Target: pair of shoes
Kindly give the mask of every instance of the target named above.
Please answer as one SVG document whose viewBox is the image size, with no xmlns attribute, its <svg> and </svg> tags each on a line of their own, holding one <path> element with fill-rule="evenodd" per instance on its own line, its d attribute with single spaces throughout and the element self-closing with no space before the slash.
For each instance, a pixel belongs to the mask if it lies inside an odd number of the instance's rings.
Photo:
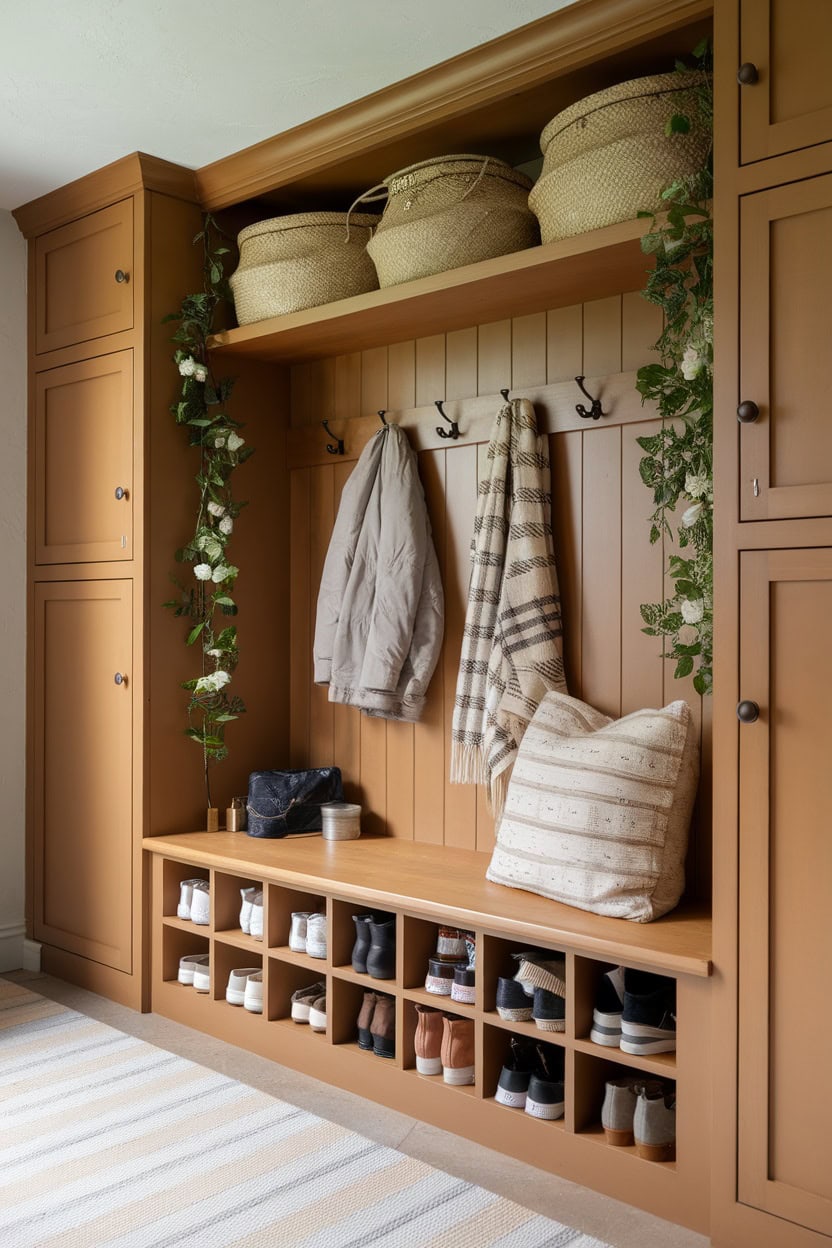
<svg viewBox="0 0 832 1248">
<path fill-rule="evenodd" d="M 327 1024 L 327 1013 L 326 986 L 325 981 L 321 980 L 297 990 L 291 995 L 290 1004 L 290 1014 L 293 1021 L 302 1024 L 309 1024 L 312 1030 L 318 1032 L 325 1032 Z"/>
<path fill-rule="evenodd" d="M 629 1054 L 652 1054 L 676 1050 L 675 981 L 671 978 L 640 971 L 617 967 L 603 975 L 597 992 L 590 1038 L 594 1043 L 607 1047 L 617 1047 Z"/>
<path fill-rule="evenodd" d="M 502 1069 L 495 1094 L 496 1102 L 511 1108 L 522 1108 L 531 1116 L 547 1120 L 561 1119 L 564 1112 L 564 1051 L 556 1046 L 529 1042 L 512 1036 L 509 1056 Z"/>
<path fill-rule="evenodd" d="M 208 881 L 201 879 L 192 879 L 180 881 L 180 898 L 177 908 L 177 917 L 182 920 L 191 921 L 199 925 L 208 925 L 210 921 L 210 898 Z"/>
<path fill-rule="evenodd" d="M 442 1075 L 445 1083 L 459 1086 L 473 1084 L 475 1079 L 475 1045 L 473 1020 L 450 1015 L 428 1006 L 416 1005 L 418 1018 L 414 1041 L 417 1073 L 424 1075 Z"/>
<path fill-rule="evenodd" d="M 209 956 L 206 952 L 184 956 L 180 959 L 178 973 L 178 983 L 187 986 L 194 986 L 196 970 L 200 970 L 200 980 L 209 981 Z M 206 981 L 206 987 L 200 987 L 197 991 L 208 991 L 209 985 Z"/>
<path fill-rule="evenodd" d="M 371 991 L 365 991 L 357 1019 L 358 1044 L 361 1049 L 368 1051 L 372 1050 L 377 1057 L 395 1058 L 395 999 L 391 996 Z"/>
<path fill-rule="evenodd" d="M 263 976 L 262 969 L 258 967 L 234 969 L 230 973 L 225 995 L 227 1003 L 236 1006 L 242 1006 L 250 1012 L 259 1014 L 263 1013 Z"/>
<path fill-rule="evenodd" d="M 450 996 L 453 1000 L 472 1005 L 475 1000 L 475 970 L 476 948 L 474 933 L 440 925 L 438 932 L 436 954 L 429 959 L 428 970 L 425 982 L 425 990 L 436 995 Z"/>
<path fill-rule="evenodd" d="M 550 957 L 532 951 L 511 955 L 519 964 L 514 978 L 500 977 L 497 984 L 496 1006 L 499 1016 L 508 1021 L 528 1021 L 532 1019 L 540 1030 L 560 1032 L 565 1031 L 565 960 L 563 956 Z"/>
<path fill-rule="evenodd" d="M 394 979 L 396 971 L 396 922 L 395 915 L 366 913 L 352 916 L 356 926 L 356 937 L 351 956 L 352 969 L 358 973 L 367 974 L 376 979 Z"/>
<path fill-rule="evenodd" d="M 242 902 L 239 920 L 241 931 L 250 935 L 255 939 L 263 941 L 263 891 L 255 885 L 240 889 Z"/>
<path fill-rule="evenodd" d="M 292 912 L 288 944 L 291 951 L 306 953 L 309 957 L 324 959 L 327 955 L 327 942 L 326 917 L 324 913 L 316 912 Z"/>
<path fill-rule="evenodd" d="M 635 1143 L 637 1155 L 650 1161 L 671 1161 L 675 1159 L 675 1134 L 676 1102 L 675 1089 L 659 1080 L 646 1080 L 642 1077 L 627 1077 L 606 1082 L 601 1117 L 607 1143 L 614 1146 L 627 1146 Z"/>
</svg>

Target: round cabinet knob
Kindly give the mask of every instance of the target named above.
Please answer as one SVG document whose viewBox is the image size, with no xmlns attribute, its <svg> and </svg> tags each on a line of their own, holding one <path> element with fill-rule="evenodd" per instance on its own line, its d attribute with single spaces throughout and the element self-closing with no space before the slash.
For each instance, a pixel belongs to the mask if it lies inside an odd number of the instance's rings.
<svg viewBox="0 0 832 1248">
<path fill-rule="evenodd" d="M 756 702 L 749 700 L 742 700 L 737 707 L 737 717 L 743 723 L 749 724 L 757 721 L 759 717 L 759 707 Z"/>
<path fill-rule="evenodd" d="M 126 684 L 126 676 L 120 672 L 116 672 L 114 676 L 114 683 L 119 686 Z"/>
<path fill-rule="evenodd" d="M 747 400 L 740 403 L 737 409 L 737 418 L 740 423 L 753 423 L 759 418 L 759 408 L 755 402 Z"/>
<path fill-rule="evenodd" d="M 120 501 L 128 497 L 128 492 L 126 488 L 120 486 L 115 488 L 114 494 L 116 500 Z"/>
<path fill-rule="evenodd" d="M 129 281 L 129 276 L 127 272 L 121 269 L 117 269 L 115 272 L 115 281 L 120 284 L 125 283 Z"/>
<path fill-rule="evenodd" d="M 759 78 L 757 66 L 750 62 L 746 62 L 741 65 L 737 73 L 737 83 L 742 86 L 753 85 L 757 83 Z"/>
</svg>

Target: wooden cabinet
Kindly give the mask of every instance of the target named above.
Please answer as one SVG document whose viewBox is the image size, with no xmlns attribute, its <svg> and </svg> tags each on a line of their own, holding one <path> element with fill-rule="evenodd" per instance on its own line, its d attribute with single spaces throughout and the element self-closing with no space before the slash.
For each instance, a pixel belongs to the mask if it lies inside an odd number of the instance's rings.
<svg viewBox="0 0 832 1248">
<path fill-rule="evenodd" d="M 132 709 L 133 689 L 132 640 L 132 582 L 125 580 L 38 583 L 34 591 L 34 645 L 33 760 L 39 777 L 34 808 L 34 857 L 38 886 L 35 893 L 34 937 L 127 974 L 133 967 L 132 822 Z"/>
<path fill-rule="evenodd" d="M 35 331 L 35 350 L 38 354 L 133 328 L 134 262 L 133 199 L 129 198 L 83 217 L 38 237 L 34 249 L 36 326 Z"/>
<path fill-rule="evenodd" d="M 741 268 L 739 400 L 756 405 L 759 415 L 741 425 L 741 519 L 752 520 L 832 515 L 832 401 L 829 396 L 829 295 L 832 283 L 832 174 L 766 190 L 741 200 Z"/>
<path fill-rule="evenodd" d="M 740 63 L 754 65 L 758 79 L 740 88 L 742 162 L 747 163 L 832 140 L 832 77 L 829 72 L 829 60 L 832 47 L 832 7 L 827 0 L 743 0 L 741 7 Z"/>
<path fill-rule="evenodd" d="M 36 374 L 34 409 L 35 559 L 38 564 L 106 561 L 132 558 L 133 498 L 133 351 L 127 350 Z"/>
<path fill-rule="evenodd" d="M 832 1170 L 825 1145 L 832 1095 L 829 1037 L 832 1032 L 832 999 L 826 989 L 832 957 L 829 902 L 832 885 L 832 773 L 829 764 L 829 696 L 832 689 L 832 652 L 829 641 L 832 612 L 832 549 L 750 551 L 741 556 L 741 695 L 760 705 L 759 720 L 740 726 L 740 745 L 739 1078 L 740 1103 L 738 1196 L 742 1202 L 796 1224 L 832 1236 Z M 784 1226 L 782 1243 L 790 1242 Z"/>
</svg>

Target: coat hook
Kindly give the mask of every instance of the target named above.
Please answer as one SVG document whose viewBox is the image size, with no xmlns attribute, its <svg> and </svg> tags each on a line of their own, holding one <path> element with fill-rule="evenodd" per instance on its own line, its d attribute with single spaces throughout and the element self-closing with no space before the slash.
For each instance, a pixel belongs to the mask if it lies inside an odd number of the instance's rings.
<svg viewBox="0 0 832 1248">
<path fill-rule="evenodd" d="M 444 411 L 443 400 L 436 400 L 435 405 L 440 415 L 451 427 L 449 432 L 440 427 L 436 427 L 436 431 L 440 438 L 454 440 L 458 440 L 460 433 L 458 423 L 450 418 Z"/>
<path fill-rule="evenodd" d="M 327 443 L 326 448 L 327 452 L 333 455 L 339 455 L 343 456 L 345 453 L 344 440 L 333 433 L 333 431 L 329 428 L 328 419 L 323 419 L 322 424 L 329 436 L 335 439 L 336 445 L 332 445 L 331 443 Z"/>
<path fill-rule="evenodd" d="M 385 418 L 386 409 L 379 409 L 377 413 L 381 421 L 382 425 L 386 427 L 388 423 Z"/>
<path fill-rule="evenodd" d="M 574 378 L 583 394 L 591 401 L 592 407 L 588 411 L 583 404 L 576 405 L 576 412 L 583 418 L 590 418 L 596 421 L 605 414 L 602 409 L 602 403 L 599 398 L 595 398 L 588 392 L 583 384 L 585 377 L 582 375 Z"/>
<path fill-rule="evenodd" d="M 509 403 L 509 398 L 510 388 L 507 387 L 500 390 L 500 393 L 506 403 Z"/>
</svg>

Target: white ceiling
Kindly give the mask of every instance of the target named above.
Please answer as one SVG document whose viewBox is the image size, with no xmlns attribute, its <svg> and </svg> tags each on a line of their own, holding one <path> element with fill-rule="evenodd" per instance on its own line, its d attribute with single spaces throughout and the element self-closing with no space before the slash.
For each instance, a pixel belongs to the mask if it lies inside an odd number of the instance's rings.
<svg viewBox="0 0 832 1248">
<path fill-rule="evenodd" d="M 236 0 L 0 0 L 0 207 L 10 209 L 138 149 L 189 167 L 200 167 L 566 6 L 571 0 Z"/>
</svg>

